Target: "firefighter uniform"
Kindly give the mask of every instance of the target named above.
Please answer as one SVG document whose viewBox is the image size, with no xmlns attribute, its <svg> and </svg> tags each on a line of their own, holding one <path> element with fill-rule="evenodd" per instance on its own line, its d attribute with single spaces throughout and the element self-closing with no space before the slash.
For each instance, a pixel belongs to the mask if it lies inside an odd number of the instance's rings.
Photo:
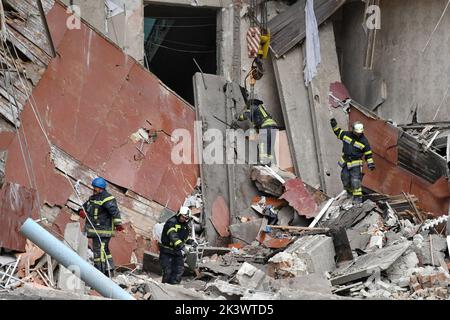
<svg viewBox="0 0 450 320">
<path fill-rule="evenodd" d="M 110 240 L 115 234 L 115 228 L 122 223 L 120 212 L 115 198 L 105 190 L 100 193 L 92 195 L 89 199 L 83 206 L 86 210 L 87 216 L 94 226 L 95 230 L 87 220 L 85 225 L 85 229 L 88 238 L 92 238 L 94 258 L 94 266 L 99 270 L 108 276 L 108 271 L 114 270 L 114 264 L 112 256 L 109 249 L 109 244 Z"/>
<path fill-rule="evenodd" d="M 238 118 L 239 122 L 240 121 L 250 120 L 254 127 L 258 131 L 259 135 L 258 154 L 260 164 L 266 164 L 270 165 L 274 160 L 273 153 L 275 142 L 276 136 L 278 129 L 277 123 L 275 121 L 267 111 L 264 106 L 262 100 L 250 100 L 250 106 L 252 107 L 246 109 Z"/>
<path fill-rule="evenodd" d="M 160 246 L 160 255 L 159 257 L 161 266 L 163 270 L 163 274 L 162 283 L 177 284 L 181 283 L 181 278 L 184 272 L 184 262 L 183 249 L 190 233 L 188 222 L 182 223 L 179 219 L 179 215 L 174 215 L 165 224 L 162 233 Z"/>
<path fill-rule="evenodd" d="M 372 151 L 369 142 L 366 137 L 362 134 L 359 136 L 350 131 L 345 131 L 340 128 L 334 120 L 331 124 L 334 132 L 338 139 L 343 140 L 343 154 L 339 161 L 339 165 L 342 169 L 341 174 L 341 179 L 344 187 L 349 194 L 353 195 L 353 199 L 355 203 L 362 203 L 362 179 L 363 157 L 367 161 L 368 165 L 372 171 L 375 167 Z"/>
</svg>

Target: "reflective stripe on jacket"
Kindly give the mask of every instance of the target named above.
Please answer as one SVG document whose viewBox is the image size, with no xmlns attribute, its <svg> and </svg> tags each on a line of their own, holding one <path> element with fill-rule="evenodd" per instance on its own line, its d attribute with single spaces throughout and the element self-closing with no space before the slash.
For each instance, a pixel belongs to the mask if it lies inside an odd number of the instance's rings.
<svg viewBox="0 0 450 320">
<path fill-rule="evenodd" d="M 163 230 L 161 238 L 161 247 L 166 249 L 175 253 L 180 252 L 189 236 L 189 228 L 187 223 L 183 223 L 179 222 L 178 218 L 176 215 L 168 219 L 165 224 Z"/>
<path fill-rule="evenodd" d="M 250 120 L 253 124 L 255 128 L 259 129 L 269 127 L 276 127 L 277 123 L 275 122 L 271 116 L 264 107 L 262 104 L 258 106 L 252 106 L 252 108 L 250 109 L 246 109 L 243 114 L 239 116 L 238 120 L 242 121 L 246 120 Z"/>
<path fill-rule="evenodd" d="M 339 139 L 343 141 L 343 148 L 342 150 L 343 154 L 338 164 L 342 167 L 346 164 L 349 169 L 354 167 L 363 165 L 363 159 L 364 157 L 368 164 L 373 164 L 373 153 L 367 139 L 363 134 L 359 137 L 350 131 L 343 131 L 340 127 L 336 126 L 333 130 L 335 134 Z"/>
<path fill-rule="evenodd" d="M 93 224 L 94 228 L 90 225 L 89 221 L 86 221 L 85 228 L 88 238 L 97 237 L 96 232 L 101 237 L 112 237 L 115 233 L 115 226 L 122 223 L 120 212 L 117 205 L 116 199 L 106 191 L 101 192 L 101 193 L 91 196 L 87 202 L 83 206 L 87 213 L 88 217 Z"/>
</svg>

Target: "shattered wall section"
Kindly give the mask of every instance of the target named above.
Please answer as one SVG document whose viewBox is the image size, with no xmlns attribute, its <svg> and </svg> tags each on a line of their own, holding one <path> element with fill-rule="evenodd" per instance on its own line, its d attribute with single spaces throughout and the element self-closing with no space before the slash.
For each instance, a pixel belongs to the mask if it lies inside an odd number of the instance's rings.
<svg viewBox="0 0 450 320">
<path fill-rule="evenodd" d="M 24 107 L 20 117 L 20 130 L 15 134 L 7 125 L 0 135 L 0 147 L 7 152 L 6 173 L 5 181 L 12 182 L 37 190 L 36 195 L 41 207 L 45 206 L 52 215 L 52 220 L 62 221 L 61 229 L 71 218 L 59 219 L 62 213 L 67 215 L 66 206 L 77 210 L 80 202 L 74 191 L 72 184 L 79 180 L 79 190 L 83 201 L 91 194 L 90 180 L 97 175 L 105 177 L 110 183 L 109 190 L 117 199 L 125 221 L 130 222 L 133 229 L 128 228 L 127 247 L 124 260 L 130 260 L 130 250 L 143 250 L 137 246 L 147 245 L 143 238 L 151 237 L 151 228 L 165 206 L 176 211 L 197 183 L 198 165 L 174 165 L 171 160 L 171 152 L 174 145 L 171 134 L 176 128 L 184 128 L 192 134 L 195 115 L 193 108 L 164 86 L 160 81 L 114 45 L 83 23 L 80 30 L 68 30 L 66 24 L 68 15 L 64 6 L 57 1 L 48 13 L 47 19 L 58 56 L 50 61 L 47 69 L 33 92 L 33 97 Z M 158 131 L 156 140 L 140 137 L 139 133 L 149 133 Z M 31 41 L 28 46 L 36 46 Z"/>
<path fill-rule="evenodd" d="M 342 54 L 341 69 L 343 73 L 343 80 L 353 98 L 373 110 L 381 103 L 377 110 L 382 118 L 391 119 L 400 124 L 407 124 L 412 122 L 415 112 L 419 123 L 450 120 L 449 103 L 450 95 L 448 91 L 450 61 L 447 56 L 450 49 L 450 35 L 447 31 L 450 26 L 450 20 L 447 12 L 435 32 L 432 34 L 447 4 L 446 0 L 420 0 L 414 1 L 402 0 L 380 1 L 381 17 L 381 29 L 377 31 L 377 35 L 373 70 L 366 70 L 362 68 L 366 42 L 366 36 L 362 27 L 364 15 L 365 4 L 360 1 L 351 2 L 344 6 L 343 25 L 342 32 L 338 38 L 342 40 L 339 45 Z"/>
<path fill-rule="evenodd" d="M 400 145 L 399 141 L 406 133 L 383 120 L 373 117 L 368 113 L 362 112 L 363 108 L 352 107 L 350 114 L 350 122 L 359 121 L 363 121 L 365 128 L 365 135 L 367 136 L 372 148 L 377 169 L 373 171 L 367 171 L 363 179 L 363 185 L 368 188 L 377 192 L 392 195 L 402 194 L 402 192 L 413 194 L 419 199 L 419 204 L 423 210 L 426 210 L 436 214 L 447 214 L 449 205 L 450 195 L 448 180 L 444 176 L 432 182 L 427 181 L 426 179 L 433 176 L 432 173 L 440 172 L 435 168 L 443 167 L 445 172 L 446 161 L 443 157 L 439 162 L 439 156 L 431 151 L 422 152 L 413 148 L 402 151 L 409 153 L 408 167 L 411 168 L 418 165 L 415 161 L 422 159 L 424 172 L 416 171 L 415 172 L 407 170 L 405 164 L 401 165 L 400 161 L 408 161 L 405 157 L 399 158 L 399 151 Z"/>
</svg>

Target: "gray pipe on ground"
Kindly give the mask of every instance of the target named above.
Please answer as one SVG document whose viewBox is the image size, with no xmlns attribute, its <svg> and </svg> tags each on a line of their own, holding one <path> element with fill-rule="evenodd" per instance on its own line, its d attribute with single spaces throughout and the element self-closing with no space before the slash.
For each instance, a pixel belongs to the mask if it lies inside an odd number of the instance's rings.
<svg viewBox="0 0 450 320">
<path fill-rule="evenodd" d="M 22 226 L 20 232 L 65 267 L 72 271 L 75 268 L 80 271 L 79 276 L 83 281 L 102 295 L 107 298 L 122 300 L 135 300 L 134 298 L 102 273 L 57 239 L 32 219 L 28 218 Z"/>
</svg>

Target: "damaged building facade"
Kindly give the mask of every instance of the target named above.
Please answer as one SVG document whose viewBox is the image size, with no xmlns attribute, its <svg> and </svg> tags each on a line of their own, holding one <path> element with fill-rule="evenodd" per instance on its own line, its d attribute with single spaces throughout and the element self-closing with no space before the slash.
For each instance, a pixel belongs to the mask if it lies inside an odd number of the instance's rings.
<svg viewBox="0 0 450 320">
<path fill-rule="evenodd" d="M 75 213 L 91 192 L 90 181 L 97 176 L 104 177 L 123 214 L 126 230 L 112 239 L 111 248 L 117 266 L 134 270 L 143 265 L 148 272 L 159 272 L 154 227 L 175 213 L 183 204 L 190 203 L 198 223 L 196 232 L 207 243 L 201 255 L 197 254 L 195 264 L 204 276 L 176 289 L 143 276 L 120 275 L 115 281 L 141 299 L 265 299 L 340 298 L 344 295 L 359 298 L 381 297 L 390 298 L 447 297 L 448 255 L 442 236 L 449 208 L 449 116 L 448 43 L 446 1 L 314 0 L 313 4 L 320 46 L 320 62 L 315 75 L 306 87 L 305 83 L 308 31 L 305 13 L 308 1 L 267 1 L 267 22 L 271 37 L 269 55 L 263 62 L 263 75 L 254 88 L 255 97 L 262 100 L 280 128 L 276 145 L 278 171 L 249 164 L 173 164 L 170 155 L 177 141 L 172 132 L 182 128 L 191 133 L 198 158 L 208 144 L 201 138 L 208 128 L 224 132 L 246 105 L 240 87 L 246 86 L 254 58 L 249 58 L 248 30 L 255 25 L 251 2 L 236 0 L 42 0 L 45 20 L 36 1 L 4 0 L 1 56 L 3 68 L 0 74 L 0 140 L 1 170 L 0 248 L 23 258 L 0 262 L 4 272 L 32 282 L 66 290 L 53 279 L 54 260 L 18 232 L 25 219 L 34 218 L 60 239 L 67 239 L 66 230 L 84 226 Z M 357 209 L 350 206 L 343 195 L 338 162 L 342 147 L 328 124 L 333 116 L 344 129 L 357 120 L 364 123 L 378 169 L 364 172 L 364 205 Z M 432 276 L 440 280 L 429 286 L 419 279 Z M 407 278 L 395 276 L 401 268 L 408 268 Z"/>
</svg>

